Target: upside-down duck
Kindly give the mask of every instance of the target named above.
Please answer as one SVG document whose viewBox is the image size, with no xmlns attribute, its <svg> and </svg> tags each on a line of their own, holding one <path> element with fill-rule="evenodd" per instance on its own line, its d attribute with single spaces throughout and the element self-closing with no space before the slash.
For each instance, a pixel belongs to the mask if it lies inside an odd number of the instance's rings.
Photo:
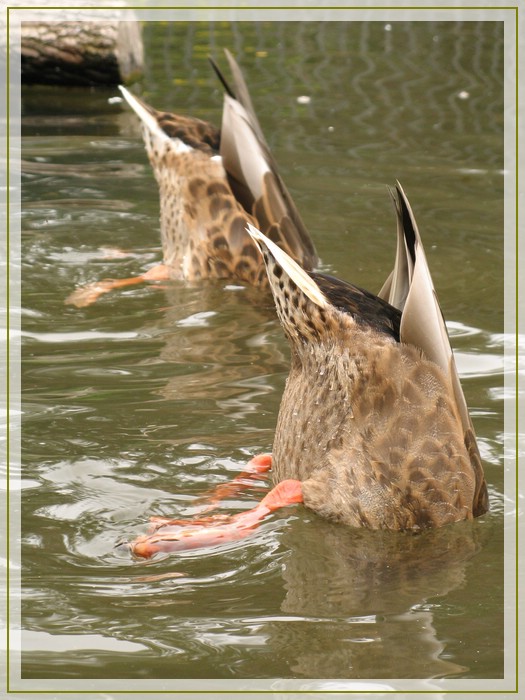
<svg viewBox="0 0 525 700">
<path fill-rule="evenodd" d="M 186 520 L 157 519 L 150 534 L 138 537 L 130 546 L 134 554 L 142 557 L 241 538 L 250 533 L 269 512 L 298 502 L 323 517 L 355 527 L 415 532 L 477 517 L 488 510 L 488 494 L 476 438 L 459 379 L 443 316 L 439 307 L 416 222 L 404 191 L 399 184 L 391 191 L 397 219 L 397 250 L 394 268 L 378 295 L 325 274 L 306 271 L 252 224 L 247 226 L 263 257 L 279 318 L 291 347 L 291 367 L 279 410 L 272 456 L 254 457 L 247 470 L 257 474 L 270 468 L 274 487 L 254 509 L 231 516 L 222 515 Z"/>
<path fill-rule="evenodd" d="M 282 180 L 255 113 L 247 86 L 239 66 L 231 54 L 225 50 L 232 78 L 232 87 L 228 84 L 215 62 L 211 63 L 225 90 L 221 129 L 198 118 L 158 111 L 121 86 L 122 95 L 141 121 L 146 150 L 159 188 L 160 202 L 160 229 L 164 263 L 152 267 L 146 273 L 127 279 L 110 279 L 90 284 L 73 292 L 65 302 L 79 307 L 91 304 L 101 295 L 113 289 L 143 282 L 173 279 L 228 279 L 261 287 L 268 287 L 268 280 L 259 250 L 246 229 L 246 221 L 255 225 L 282 248 L 305 269 L 313 269 L 317 263 L 316 249 Z"/>
</svg>

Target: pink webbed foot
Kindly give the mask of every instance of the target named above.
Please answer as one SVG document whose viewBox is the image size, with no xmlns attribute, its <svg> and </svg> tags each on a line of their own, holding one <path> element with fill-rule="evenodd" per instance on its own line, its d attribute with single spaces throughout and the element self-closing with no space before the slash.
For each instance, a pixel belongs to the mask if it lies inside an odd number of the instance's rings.
<svg viewBox="0 0 525 700">
<path fill-rule="evenodd" d="M 78 308 L 86 307 L 92 304 L 102 295 L 118 288 L 135 285 L 150 281 L 165 281 L 169 279 L 169 268 L 163 264 L 158 264 L 151 268 L 146 272 L 140 275 L 134 277 L 119 279 L 106 279 L 86 285 L 77 289 L 66 298 L 65 304 L 75 306 Z"/>
<path fill-rule="evenodd" d="M 156 531 L 161 527 L 169 525 L 180 525 L 201 524 L 209 522 L 216 522 L 221 519 L 227 519 L 231 517 L 224 515 L 204 516 L 204 514 L 218 507 L 221 501 L 236 494 L 252 485 L 255 480 L 260 479 L 271 469 L 272 459 L 272 454 L 262 454 L 254 457 L 249 461 L 244 470 L 231 481 L 217 486 L 196 499 L 193 503 L 202 507 L 198 516 L 191 519 L 168 518 L 164 516 L 150 516 L 150 534 Z"/>
<path fill-rule="evenodd" d="M 159 552 L 167 553 L 216 545 L 241 539 L 249 535 L 268 514 L 282 507 L 296 503 L 301 503 L 303 499 L 301 482 L 297 480 L 285 480 L 272 489 L 255 508 L 231 516 L 219 515 L 191 520 L 178 520 L 166 521 L 159 519 L 154 523 L 155 530 L 152 534 L 140 536 L 130 543 L 131 552 L 137 557 L 148 558 Z"/>
<path fill-rule="evenodd" d="M 248 488 L 253 485 L 253 482 L 264 477 L 271 468 L 272 462 L 272 454 L 262 454 L 254 457 L 249 461 L 244 470 L 231 481 L 220 485 L 205 493 L 194 502 L 197 504 L 207 505 L 203 512 L 216 508 L 220 501 L 235 495 L 244 489 Z"/>
</svg>

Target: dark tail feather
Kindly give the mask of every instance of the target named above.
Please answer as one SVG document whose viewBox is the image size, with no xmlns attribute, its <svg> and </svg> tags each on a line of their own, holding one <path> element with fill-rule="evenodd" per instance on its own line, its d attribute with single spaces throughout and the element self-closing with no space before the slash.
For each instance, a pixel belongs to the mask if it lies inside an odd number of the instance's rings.
<svg viewBox="0 0 525 700">
<path fill-rule="evenodd" d="M 223 74 L 220 70 L 218 66 L 211 56 L 208 56 L 208 59 L 213 69 L 221 83 L 223 87 L 226 92 L 231 98 L 236 99 L 236 97 L 234 93 L 230 87 Z"/>
</svg>

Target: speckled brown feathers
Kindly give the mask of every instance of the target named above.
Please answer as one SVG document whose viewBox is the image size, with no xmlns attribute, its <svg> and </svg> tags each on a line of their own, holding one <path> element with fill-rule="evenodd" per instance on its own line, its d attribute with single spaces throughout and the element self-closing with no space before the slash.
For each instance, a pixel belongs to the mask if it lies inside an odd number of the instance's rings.
<svg viewBox="0 0 525 700">
<path fill-rule="evenodd" d="M 172 139 L 178 139 L 192 148 L 203 152 L 211 156 L 219 154 L 220 144 L 220 130 L 210 123 L 197 118 L 157 111 L 142 102 L 143 106 L 150 111 L 155 118 L 162 131 Z"/>
<path fill-rule="evenodd" d="M 411 259 L 399 258 L 384 295 L 388 298 L 393 287 L 397 289 L 396 305 L 345 282 L 321 275 L 301 272 L 284 254 L 256 231 L 251 232 L 262 250 L 278 314 L 291 345 L 292 363 L 282 400 L 275 434 L 272 472 L 276 483 L 286 479 L 300 479 L 305 505 L 326 518 L 360 527 L 399 530 L 435 527 L 480 515 L 488 509 L 487 491 L 471 420 L 465 424 L 464 401 L 447 336 L 413 216 L 400 185 L 393 191 L 402 243 L 399 253 Z M 420 323 L 413 315 L 414 299 L 420 292 L 426 305 L 428 291 L 433 295 L 424 320 L 426 339 L 422 344 L 410 342 L 411 325 Z M 449 348 L 434 351 L 426 345 L 446 342 Z"/>
<path fill-rule="evenodd" d="M 211 278 L 230 278 L 266 287 L 268 281 L 259 251 L 245 229 L 247 221 L 255 224 L 291 256 L 307 269 L 312 269 L 317 261 L 315 248 L 281 179 L 253 109 L 249 93 L 241 72 L 232 56 L 226 52 L 233 79 L 233 88 L 229 87 L 216 65 L 212 64 L 225 87 L 223 117 L 221 130 L 199 119 L 157 111 L 121 87 L 123 95 L 142 121 L 146 149 L 159 187 L 161 236 L 165 263 L 174 278 L 190 279 Z"/>
</svg>

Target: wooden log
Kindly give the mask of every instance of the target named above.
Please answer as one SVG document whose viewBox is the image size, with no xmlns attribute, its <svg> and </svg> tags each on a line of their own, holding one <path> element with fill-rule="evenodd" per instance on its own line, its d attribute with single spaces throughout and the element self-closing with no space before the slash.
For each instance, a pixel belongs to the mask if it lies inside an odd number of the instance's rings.
<svg viewBox="0 0 525 700">
<path fill-rule="evenodd" d="M 103 21 L 21 22 L 21 68 L 22 82 L 27 83 L 77 85 L 112 85 L 124 82 L 129 83 L 143 72 L 143 51 L 141 27 L 138 21 L 113 21 Z"/>
</svg>

